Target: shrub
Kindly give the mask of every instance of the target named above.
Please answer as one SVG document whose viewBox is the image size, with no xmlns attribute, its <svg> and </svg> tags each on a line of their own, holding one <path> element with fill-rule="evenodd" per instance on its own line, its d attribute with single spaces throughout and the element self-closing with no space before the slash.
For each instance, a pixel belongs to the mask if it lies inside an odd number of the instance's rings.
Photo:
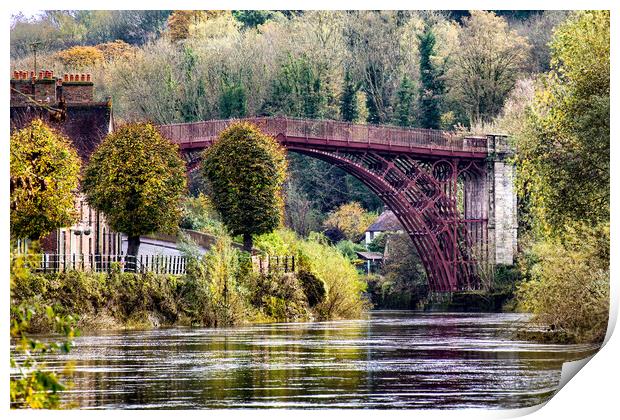
<svg viewBox="0 0 620 420">
<path fill-rule="evenodd" d="M 298 272 L 297 275 L 309 304 L 310 308 L 315 306 L 326 298 L 327 293 L 324 281 L 312 272 L 303 269 Z"/>
<path fill-rule="evenodd" d="M 267 316 L 276 321 L 297 321 L 309 319 L 309 313 L 305 294 L 296 276 L 291 274 L 274 273 L 270 273 L 266 275 L 254 275 L 253 284 L 252 303 L 258 308 Z"/>
<path fill-rule="evenodd" d="M 213 327 L 236 325 L 247 319 L 247 288 L 238 281 L 240 268 L 239 261 L 239 251 L 233 247 L 230 237 L 223 236 L 219 238 L 209 252 L 188 271 L 188 281 L 194 282 L 196 315 L 202 324 Z"/>
<path fill-rule="evenodd" d="M 312 232 L 307 239 L 301 239 L 293 231 L 286 229 L 280 229 L 272 233 L 256 238 L 256 247 L 273 255 L 295 255 L 299 271 L 308 271 L 323 281 L 326 292 L 326 297 L 312 309 L 318 319 L 339 319 L 360 317 L 365 310 L 369 307 L 369 303 L 363 298 L 362 294 L 365 290 L 366 285 L 353 264 L 335 247 L 329 245 L 325 236 Z"/>
<path fill-rule="evenodd" d="M 341 240 L 336 244 L 336 248 L 345 256 L 352 261 L 358 260 L 357 251 L 366 251 L 366 249 L 363 245 L 355 243 L 351 241 L 347 240 Z"/>
<path fill-rule="evenodd" d="M 601 224 L 594 229 L 582 226 L 569 228 L 562 240 L 556 239 L 539 240 L 530 246 L 521 262 L 527 281 L 520 284 L 517 290 L 517 298 L 520 309 L 533 313 L 536 321 L 546 324 L 550 330 L 564 331 L 576 342 L 601 342 L 605 336 L 609 313 L 609 224 Z"/>
</svg>

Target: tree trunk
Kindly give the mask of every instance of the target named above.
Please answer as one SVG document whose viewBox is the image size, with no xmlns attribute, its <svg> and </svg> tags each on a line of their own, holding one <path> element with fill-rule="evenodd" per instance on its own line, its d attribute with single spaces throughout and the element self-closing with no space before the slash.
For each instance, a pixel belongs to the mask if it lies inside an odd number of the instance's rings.
<svg viewBox="0 0 620 420">
<path fill-rule="evenodd" d="M 251 234 L 245 233 L 243 236 L 243 250 L 247 252 L 252 253 L 253 243 L 252 235 Z"/>
</svg>

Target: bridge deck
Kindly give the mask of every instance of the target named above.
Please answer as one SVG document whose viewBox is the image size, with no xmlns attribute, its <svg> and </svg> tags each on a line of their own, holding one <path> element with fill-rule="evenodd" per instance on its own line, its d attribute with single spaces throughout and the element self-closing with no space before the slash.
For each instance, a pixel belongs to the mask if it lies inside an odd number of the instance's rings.
<svg viewBox="0 0 620 420">
<path fill-rule="evenodd" d="M 202 149 L 211 144 L 220 132 L 234 122 L 241 121 L 253 123 L 266 133 L 277 138 L 286 145 L 324 150 L 348 150 L 352 151 L 369 150 L 380 152 L 405 153 L 433 156 L 484 158 L 488 155 L 486 138 L 474 137 L 464 137 L 447 131 L 400 127 L 356 124 L 327 120 L 314 120 L 279 117 L 258 117 L 253 118 L 218 120 L 190 123 L 163 125 L 159 127 L 163 135 L 179 145 L 181 150 Z"/>
</svg>

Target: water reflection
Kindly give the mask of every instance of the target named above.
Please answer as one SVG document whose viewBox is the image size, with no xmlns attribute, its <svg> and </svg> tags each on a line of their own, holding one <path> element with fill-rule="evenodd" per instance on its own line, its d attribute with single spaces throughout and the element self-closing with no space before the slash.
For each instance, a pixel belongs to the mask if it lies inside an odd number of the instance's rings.
<svg viewBox="0 0 620 420">
<path fill-rule="evenodd" d="M 447 314 L 398 311 L 378 311 L 367 320 L 261 325 L 222 330 L 181 328 L 108 333 L 79 337 L 74 351 L 68 356 L 55 355 L 49 361 L 50 366 L 61 368 L 67 356 L 77 361 L 74 389 L 66 393 L 65 398 L 84 408 L 246 408 L 257 407 L 326 408 L 451 408 L 470 407 L 513 408 L 538 404 L 552 396 L 557 386 L 562 362 L 585 357 L 597 349 L 591 346 L 542 345 L 513 340 L 512 333 L 524 317 L 514 314 Z"/>
</svg>

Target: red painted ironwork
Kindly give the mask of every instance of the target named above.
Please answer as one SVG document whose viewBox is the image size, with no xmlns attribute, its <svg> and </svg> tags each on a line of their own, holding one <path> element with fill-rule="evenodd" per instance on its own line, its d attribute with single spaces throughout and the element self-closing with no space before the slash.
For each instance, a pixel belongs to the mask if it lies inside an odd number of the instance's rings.
<svg viewBox="0 0 620 420">
<path fill-rule="evenodd" d="M 243 120 L 254 124 L 277 139 L 289 150 L 314 157 L 338 166 L 362 181 L 393 211 L 411 238 L 426 269 L 431 290 L 441 292 L 477 289 L 484 286 L 480 274 L 480 266 L 486 264 L 486 231 L 488 215 L 483 204 L 486 197 L 486 163 L 487 151 L 486 138 L 464 138 L 446 131 L 352 124 L 343 122 L 319 120 L 307 120 L 275 117 L 271 118 L 248 118 Z M 190 169 L 195 167 L 200 158 L 200 151 L 210 145 L 221 131 L 236 120 L 217 120 L 194 123 L 160 126 L 162 134 L 177 144 L 188 157 Z"/>
</svg>

